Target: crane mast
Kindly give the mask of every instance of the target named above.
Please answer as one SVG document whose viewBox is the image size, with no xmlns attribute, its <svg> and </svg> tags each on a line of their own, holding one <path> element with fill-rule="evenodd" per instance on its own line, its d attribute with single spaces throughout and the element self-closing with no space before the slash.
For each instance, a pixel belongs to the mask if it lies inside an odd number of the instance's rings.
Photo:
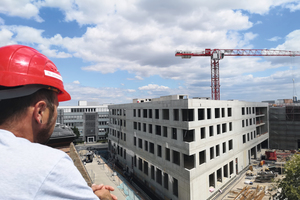
<svg viewBox="0 0 300 200">
<path fill-rule="evenodd" d="M 219 66 L 219 61 L 225 57 L 226 56 L 288 56 L 292 57 L 296 56 L 300 56 L 300 51 L 277 50 L 261 49 L 206 49 L 203 51 L 194 51 L 180 50 L 176 50 L 175 55 L 175 56 L 179 56 L 183 58 L 184 59 L 189 59 L 193 56 L 204 56 L 211 57 L 211 91 L 212 99 L 215 100 L 220 100 L 220 89 Z"/>
</svg>

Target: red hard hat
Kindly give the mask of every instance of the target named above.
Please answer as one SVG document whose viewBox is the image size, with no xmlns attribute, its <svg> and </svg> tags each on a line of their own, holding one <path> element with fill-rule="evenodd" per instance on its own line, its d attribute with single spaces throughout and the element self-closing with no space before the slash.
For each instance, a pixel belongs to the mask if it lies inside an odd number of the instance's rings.
<svg viewBox="0 0 300 200">
<path fill-rule="evenodd" d="M 58 101 L 66 101 L 72 99 L 69 93 L 65 91 L 63 84 L 62 78 L 56 67 L 54 63 L 45 56 L 36 50 L 30 47 L 21 45 L 10 45 L 8 46 L 0 47 L 0 86 L 10 87 L 23 86 L 34 85 L 35 87 L 38 85 L 42 85 L 41 87 L 49 86 L 55 88 L 59 90 Z"/>
</svg>

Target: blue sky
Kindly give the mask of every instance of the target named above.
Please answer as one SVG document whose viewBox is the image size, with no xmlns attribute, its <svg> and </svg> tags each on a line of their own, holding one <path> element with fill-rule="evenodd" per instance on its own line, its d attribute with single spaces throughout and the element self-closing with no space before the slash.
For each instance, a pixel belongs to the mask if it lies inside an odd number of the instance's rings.
<svg viewBox="0 0 300 200">
<path fill-rule="evenodd" d="M 109 103 L 129 103 L 135 98 L 152 98 L 174 94 L 186 94 L 190 97 L 211 97 L 210 83 L 210 57 L 194 57 L 190 59 L 182 59 L 175 56 L 175 50 L 202 50 L 206 48 L 235 49 L 243 48 L 258 49 L 300 50 L 300 1 L 288 0 L 271 0 L 267 1 L 255 0 L 250 1 L 232 0 L 225 1 L 221 0 L 210 1 L 202 0 L 167 0 L 163 1 L 155 0 L 121 0 L 1 0 L 0 5 L 0 46 L 12 44 L 24 44 L 35 48 L 50 58 L 57 66 L 64 80 L 66 90 L 70 92 L 73 99 L 60 105 L 76 105 L 78 100 L 86 100 L 102 104 Z M 295 82 L 296 91 L 300 90 L 300 74 L 299 57 L 225 57 L 220 63 L 221 100 L 234 99 L 250 101 L 259 101 L 292 98 L 293 94 L 293 78 Z"/>
</svg>

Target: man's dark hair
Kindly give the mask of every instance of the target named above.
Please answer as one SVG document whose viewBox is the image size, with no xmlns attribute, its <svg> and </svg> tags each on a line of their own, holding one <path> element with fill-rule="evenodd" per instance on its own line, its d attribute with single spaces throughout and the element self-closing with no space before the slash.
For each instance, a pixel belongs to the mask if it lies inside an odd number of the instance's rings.
<svg viewBox="0 0 300 200">
<path fill-rule="evenodd" d="M 55 97 L 56 96 L 55 92 L 45 89 L 41 89 L 36 92 L 30 95 L 16 98 L 0 100 L 0 125 L 1 125 L 11 120 L 17 120 L 23 117 L 26 112 L 28 107 L 36 104 L 38 101 L 43 100 L 45 101 L 50 111 L 50 114 L 49 119 L 52 119 L 54 111 L 54 107 Z"/>
</svg>

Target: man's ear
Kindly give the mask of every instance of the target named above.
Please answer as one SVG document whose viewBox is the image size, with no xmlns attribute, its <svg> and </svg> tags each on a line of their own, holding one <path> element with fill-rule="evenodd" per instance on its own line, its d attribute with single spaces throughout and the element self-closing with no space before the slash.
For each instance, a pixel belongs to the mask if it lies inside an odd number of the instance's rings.
<svg viewBox="0 0 300 200">
<path fill-rule="evenodd" d="M 43 120 L 45 117 L 45 113 L 47 106 L 46 102 L 44 101 L 41 101 L 37 102 L 34 106 L 34 111 L 33 113 L 35 121 L 40 124 L 43 124 Z"/>
</svg>

